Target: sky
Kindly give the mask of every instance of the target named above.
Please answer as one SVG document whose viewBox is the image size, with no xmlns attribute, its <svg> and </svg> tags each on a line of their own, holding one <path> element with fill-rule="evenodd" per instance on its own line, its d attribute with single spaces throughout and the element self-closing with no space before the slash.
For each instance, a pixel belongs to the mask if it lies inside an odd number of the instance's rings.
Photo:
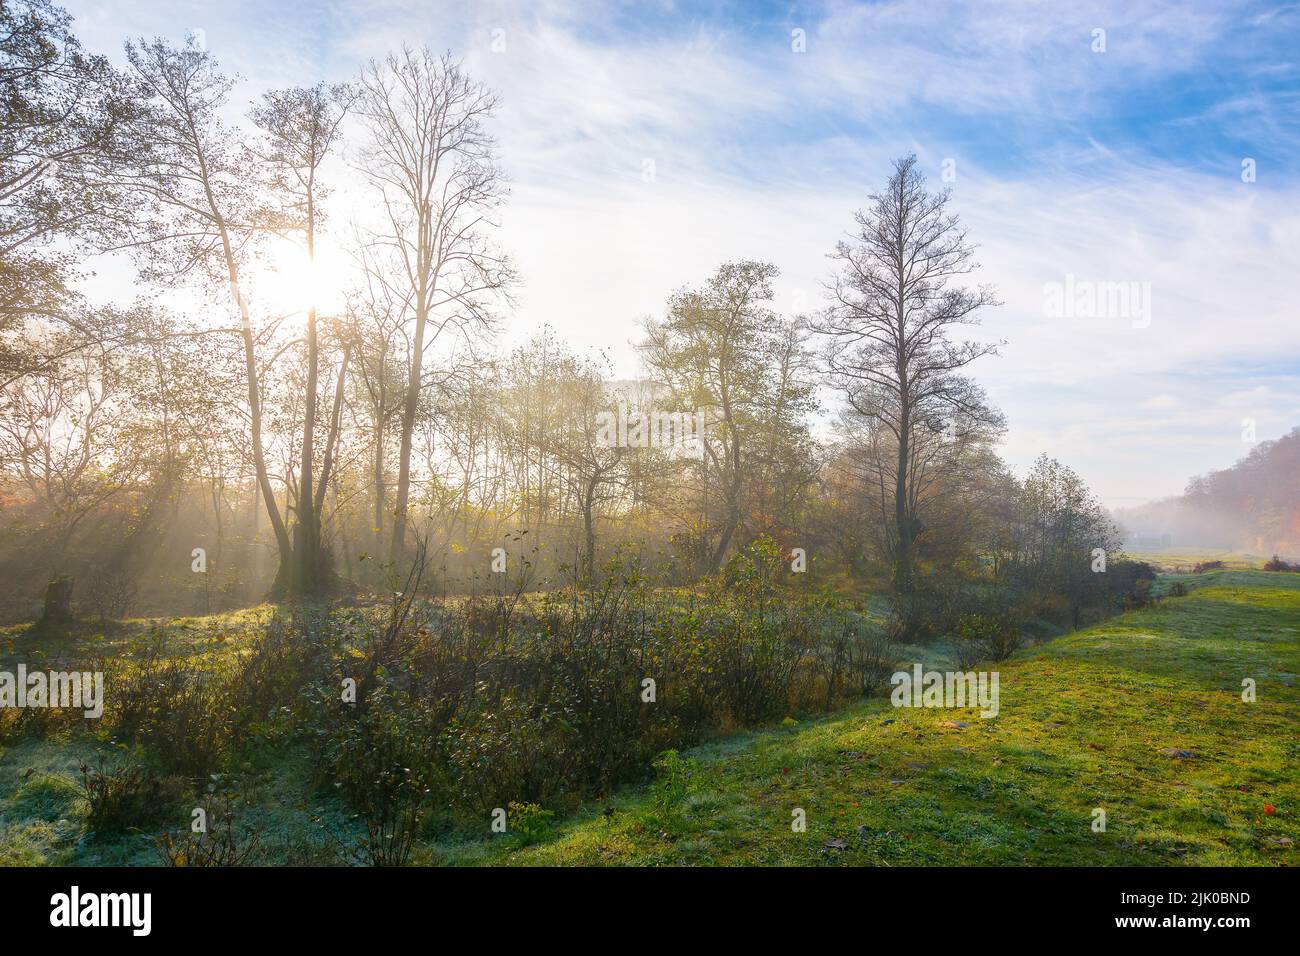
<svg viewBox="0 0 1300 956">
<path fill-rule="evenodd" d="M 512 188 L 497 241 L 513 256 L 524 280 L 500 337 L 509 346 L 549 326 L 580 352 L 604 351 L 622 376 L 636 375 L 639 322 L 662 311 L 673 290 L 702 283 L 724 260 L 762 259 L 780 267 L 775 307 L 792 316 L 825 307 L 831 252 L 898 157 L 914 152 L 934 188 L 951 188 L 951 204 L 979 248 L 977 281 L 994 285 L 1002 301 L 970 335 L 1007 343 L 970 369 L 1009 421 L 1002 454 L 1021 475 L 1041 452 L 1070 464 L 1112 507 L 1178 494 L 1192 475 L 1227 465 L 1300 424 L 1300 317 L 1294 284 L 1300 273 L 1300 3 L 938 3 L 507 3 L 425 0 L 221 0 L 64 0 L 85 46 L 120 60 L 123 39 L 157 34 L 180 42 L 196 30 L 226 71 L 242 77 L 235 97 L 249 103 L 266 89 L 350 79 L 361 64 L 405 43 L 450 51 L 503 99 L 492 127 Z M 332 220 L 344 224 L 365 202 L 343 183 Z M 106 261 L 101 270 L 110 281 L 122 265 Z"/>
</svg>

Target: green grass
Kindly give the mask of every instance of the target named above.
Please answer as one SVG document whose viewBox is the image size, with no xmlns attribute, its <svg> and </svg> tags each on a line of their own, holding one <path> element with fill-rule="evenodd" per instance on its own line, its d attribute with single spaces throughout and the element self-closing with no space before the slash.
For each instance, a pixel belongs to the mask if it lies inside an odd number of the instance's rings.
<svg viewBox="0 0 1300 956">
<path fill-rule="evenodd" d="M 948 865 L 981 864 L 1090 865 L 1295 865 L 1300 828 L 1300 575 L 1229 570 L 1161 578 L 1159 593 L 1181 580 L 1190 593 L 1025 650 L 1000 665 L 980 665 L 1000 672 L 1000 714 L 986 721 L 975 711 L 893 708 L 887 698 L 870 699 L 830 717 L 726 737 L 685 753 L 648 786 L 627 788 L 565 816 L 536 820 L 526 835 L 491 835 L 486 817 L 479 828 L 431 833 L 416 849 L 414 860 L 449 865 Z M 59 728 L 51 736 L 0 748 L 0 865 L 157 863 L 145 833 L 95 840 L 87 831 L 78 767 L 98 743 L 89 732 Z M 332 794 L 316 792 L 307 752 L 282 740 L 252 740 L 242 744 L 234 767 L 271 860 L 289 864 L 338 862 L 338 842 L 356 841 L 356 826 Z M 110 658 L 161 629 L 173 653 L 217 659 L 244 649 L 272 612 L 265 606 L 225 616 L 129 624 L 105 634 L 88 632 L 66 646 L 30 646 L 21 628 L 0 632 L 0 666 L 39 651 L 52 659 L 92 651 Z M 945 670 L 952 666 L 943 645 L 901 648 L 902 657 Z M 1257 702 L 1241 701 L 1242 678 L 1256 680 Z M 1092 832 L 1093 808 L 1106 810 L 1106 832 Z M 795 808 L 806 813 L 806 833 L 790 829 Z M 1189 759 L 1164 754 L 1165 749 L 1193 752 Z"/>
<path fill-rule="evenodd" d="M 1199 576 L 1191 594 L 1025 651 L 1000 666 L 1000 716 L 984 721 L 973 711 L 894 709 L 886 699 L 872 700 L 831 718 L 721 741 L 692 751 L 686 783 L 623 793 L 607 807 L 589 806 L 540 844 L 520 848 L 511 839 L 447 841 L 437 849 L 443 862 L 464 864 L 935 865 L 1265 865 L 1297 862 L 1294 840 L 1300 839 L 1300 690 L 1300 576 L 1232 571 Z M 1256 680 L 1258 701 L 1243 703 L 1241 681 Z M 1106 810 L 1106 832 L 1092 832 L 1093 808 Z M 793 809 L 806 812 L 807 831 L 791 831 Z M 1166 748 L 1196 753 L 1190 760 L 1164 755 Z"/>
</svg>

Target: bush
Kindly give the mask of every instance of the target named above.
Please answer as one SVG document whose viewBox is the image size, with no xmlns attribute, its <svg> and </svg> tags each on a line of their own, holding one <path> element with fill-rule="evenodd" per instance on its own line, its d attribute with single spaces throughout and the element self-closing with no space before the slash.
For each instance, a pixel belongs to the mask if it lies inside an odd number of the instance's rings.
<svg viewBox="0 0 1300 956">
<path fill-rule="evenodd" d="M 0 743 L 8 743 L 22 738 L 43 739 L 71 726 L 81 718 L 81 711 L 55 708 L 24 707 L 26 708 L 0 708 Z"/>
<path fill-rule="evenodd" d="M 1215 570 L 1221 570 L 1224 566 L 1223 562 L 1217 560 L 1205 562 L 1195 564 L 1193 568 L 1193 573 L 1200 574 Z"/>
<path fill-rule="evenodd" d="M 549 831 L 553 813 L 536 804 L 528 803 L 510 802 L 508 806 L 507 821 L 508 831 L 513 833 L 521 846 L 529 846 L 541 842 Z"/>
<path fill-rule="evenodd" d="M 154 838 L 154 848 L 163 864 L 170 867 L 231 867 L 251 865 L 256 862 L 262 852 L 260 830 L 252 829 L 241 833 L 234 809 L 235 801 L 232 794 L 222 791 L 217 798 L 221 805 L 221 814 L 208 814 L 206 831 L 197 833 L 190 829 L 177 834 L 165 832 Z M 215 784 L 209 786 L 209 792 L 217 792 L 218 788 Z"/>
<path fill-rule="evenodd" d="M 1274 554 L 1270 560 L 1264 566 L 1264 570 L 1278 572 L 1300 572 L 1300 563 L 1290 563 L 1280 558 L 1278 555 Z"/>
<path fill-rule="evenodd" d="M 1021 628 L 1009 615 L 1000 612 L 963 614 L 954 627 L 955 651 L 959 670 L 968 670 L 982 660 L 1002 661 L 1010 657 L 1023 643 Z"/>
<path fill-rule="evenodd" d="M 247 731 L 255 725 L 291 710 L 300 703 L 305 689 L 314 681 L 320 681 L 330 670 L 329 656 L 339 643 L 334 623 L 324 615 L 299 611 L 289 618 L 278 616 L 271 620 L 262 636 L 249 653 L 238 661 L 227 683 L 225 693 L 236 730 Z"/>
<path fill-rule="evenodd" d="M 855 615 L 843 611 L 833 622 L 827 625 L 828 636 L 818 643 L 811 655 L 812 666 L 824 684 L 824 705 L 828 710 L 845 697 L 867 695 L 881 691 L 895 670 L 895 661 L 887 631 L 868 625 Z"/>
<path fill-rule="evenodd" d="M 429 803 L 433 740 L 437 730 L 428 724 L 426 713 L 414 706 L 408 695 L 389 687 L 374 690 L 356 704 L 343 703 L 339 692 L 319 687 L 312 698 L 316 714 L 316 746 L 329 776 L 363 822 L 367 833 L 360 850 L 366 861 L 375 866 L 402 866 L 407 862 L 420 829 Z"/>
<path fill-rule="evenodd" d="M 231 706 L 219 676 L 199 668 L 188 666 L 184 660 L 163 658 L 160 643 L 156 641 L 146 649 L 143 660 L 123 684 L 117 710 L 116 731 L 120 738 L 147 746 L 167 769 L 193 777 L 206 777 L 221 766 L 233 730 Z"/>
<path fill-rule="evenodd" d="M 656 758 L 653 765 L 657 775 L 651 789 L 653 807 L 658 825 L 667 830 L 677 829 L 682 823 L 683 807 L 690 790 L 690 778 L 696 767 L 695 762 L 682 756 L 675 750 L 667 750 Z"/>
<path fill-rule="evenodd" d="M 91 577 L 86 592 L 86 603 L 100 624 L 124 619 L 135 600 L 137 591 L 135 577 L 120 565 L 113 565 L 100 570 Z"/>
<path fill-rule="evenodd" d="M 176 814 L 183 794 L 183 782 L 175 777 L 161 777 L 142 765 L 129 763 L 110 768 L 102 758 L 94 765 L 84 763 L 80 765 L 84 795 L 89 807 L 87 821 L 91 830 L 97 835 L 120 832 L 129 828 L 143 828 L 154 825 Z"/>
<path fill-rule="evenodd" d="M 351 630 L 327 641 L 340 655 L 309 683 L 299 715 L 315 746 L 323 783 L 334 784 L 366 824 L 374 860 L 405 861 L 409 838 L 435 806 L 453 818 L 474 819 L 513 802 L 551 808 L 647 775 L 655 755 L 692 744 L 710 730 L 754 724 L 834 704 L 883 685 L 894 666 L 883 634 L 839 610 L 829 594 L 796 593 L 781 585 L 779 551 L 762 539 L 731 560 L 725 572 L 693 592 L 656 592 L 629 563 L 616 558 L 603 581 L 532 596 L 493 593 L 444 606 L 418 602 L 409 588 L 380 619 L 350 612 L 331 625 Z M 358 701 L 351 705 L 340 701 L 339 682 L 349 675 L 358 681 Z"/>
</svg>

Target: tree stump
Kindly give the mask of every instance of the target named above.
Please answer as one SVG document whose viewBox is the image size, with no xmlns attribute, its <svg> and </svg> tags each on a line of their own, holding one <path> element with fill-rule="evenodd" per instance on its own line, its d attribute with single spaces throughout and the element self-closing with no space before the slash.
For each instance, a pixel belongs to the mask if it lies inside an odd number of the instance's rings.
<svg viewBox="0 0 1300 956">
<path fill-rule="evenodd" d="M 75 579 L 67 575 L 60 575 L 49 582 L 45 592 L 43 613 L 41 619 L 41 624 L 63 624 L 72 621 L 71 598 Z"/>
</svg>

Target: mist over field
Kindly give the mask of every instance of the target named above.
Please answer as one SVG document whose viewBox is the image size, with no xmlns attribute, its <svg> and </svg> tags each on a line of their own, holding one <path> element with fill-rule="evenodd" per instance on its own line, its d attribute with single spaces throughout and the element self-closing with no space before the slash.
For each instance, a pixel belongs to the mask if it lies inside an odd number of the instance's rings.
<svg viewBox="0 0 1300 956">
<path fill-rule="evenodd" d="M 1294 430 L 1276 441 L 1260 443 L 1242 460 L 1230 468 L 1194 477 L 1184 495 L 1134 507 L 1115 509 L 1115 517 L 1125 530 L 1126 542 L 1140 551 L 1174 547 L 1237 550 L 1260 555 L 1279 555 L 1294 560 L 1300 552 L 1300 431 Z"/>
</svg>

